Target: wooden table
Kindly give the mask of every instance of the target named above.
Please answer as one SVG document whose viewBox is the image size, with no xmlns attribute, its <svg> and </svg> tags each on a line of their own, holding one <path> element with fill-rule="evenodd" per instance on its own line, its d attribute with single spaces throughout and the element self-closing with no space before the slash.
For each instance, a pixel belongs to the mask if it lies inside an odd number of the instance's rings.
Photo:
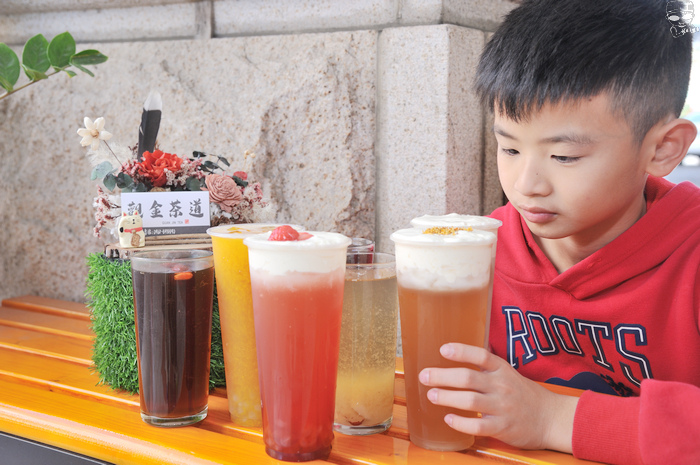
<svg viewBox="0 0 700 465">
<path fill-rule="evenodd" d="M 116 464 L 264 464 L 281 463 L 267 456 L 264 450 L 261 430 L 235 426 L 229 419 L 225 389 L 217 389 L 209 396 L 209 417 L 195 426 L 165 429 L 147 425 L 140 418 L 138 397 L 100 385 L 91 360 L 91 349 L 94 337 L 90 327 L 89 311 L 83 304 L 27 296 L 3 300 L 0 309 L 0 431 Z M 523 451 L 489 438 L 478 438 L 474 446 L 467 451 L 443 453 L 424 450 L 410 443 L 407 428 L 404 384 L 401 360 L 398 358 L 393 425 L 386 433 L 362 437 L 352 437 L 336 433 L 329 462 L 343 464 L 444 464 L 499 463 L 566 464 L 584 463 L 569 455 L 550 451 Z M 551 389 L 576 395 L 576 391 L 552 386 Z"/>
</svg>

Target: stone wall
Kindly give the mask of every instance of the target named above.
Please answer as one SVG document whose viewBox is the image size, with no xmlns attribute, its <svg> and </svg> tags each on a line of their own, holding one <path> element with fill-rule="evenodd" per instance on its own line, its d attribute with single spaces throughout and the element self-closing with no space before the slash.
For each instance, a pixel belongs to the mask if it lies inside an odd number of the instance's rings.
<svg viewBox="0 0 700 465">
<path fill-rule="evenodd" d="M 0 40 L 19 52 L 27 38 L 42 32 L 48 39 L 67 30 L 78 40 L 78 50 L 96 48 L 110 59 L 93 69 L 96 77 L 57 75 L 0 100 L 0 294 L 0 298 L 29 294 L 82 301 L 86 273 L 85 256 L 104 247 L 92 234 L 95 185 L 90 179 L 90 165 L 76 133 L 84 117 L 104 116 L 115 144 L 135 145 L 143 102 L 151 89 L 163 95 L 163 117 L 158 142 L 164 150 L 186 156 L 196 149 L 230 158 L 232 170 L 248 170 L 275 204 L 276 220 L 375 239 L 381 251 L 394 251 L 388 235 L 417 215 L 456 212 L 486 214 L 503 202 L 493 162 L 493 140 L 485 126 L 486 118 L 470 88 L 475 66 L 488 34 L 515 3 L 509 0 L 220 0 L 199 2 L 176 0 L 3 0 L 0 12 Z"/>
</svg>

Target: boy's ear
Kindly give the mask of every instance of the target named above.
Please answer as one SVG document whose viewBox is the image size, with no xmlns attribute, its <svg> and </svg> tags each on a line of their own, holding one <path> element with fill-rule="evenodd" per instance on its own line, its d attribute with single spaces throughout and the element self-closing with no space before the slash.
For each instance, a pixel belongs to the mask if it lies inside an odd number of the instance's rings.
<svg viewBox="0 0 700 465">
<path fill-rule="evenodd" d="M 687 153 L 688 148 L 696 137 L 697 130 L 694 124 L 688 120 L 680 118 L 676 118 L 669 122 L 658 128 L 656 148 L 654 155 L 649 162 L 647 168 L 647 172 L 653 176 L 662 177 L 668 175 L 680 163 Z"/>
</svg>

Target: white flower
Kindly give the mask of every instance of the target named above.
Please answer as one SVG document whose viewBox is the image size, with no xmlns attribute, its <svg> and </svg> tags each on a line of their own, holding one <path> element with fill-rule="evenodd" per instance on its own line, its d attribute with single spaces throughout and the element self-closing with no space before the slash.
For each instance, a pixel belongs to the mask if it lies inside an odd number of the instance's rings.
<svg viewBox="0 0 700 465">
<path fill-rule="evenodd" d="M 109 140 L 112 136 L 112 134 L 105 130 L 103 130 L 105 122 L 104 118 L 102 117 L 97 118 L 94 122 L 89 118 L 85 116 L 84 121 L 85 128 L 79 128 L 76 133 L 82 137 L 81 144 L 83 147 L 90 145 L 92 150 L 97 150 L 100 140 Z"/>
</svg>

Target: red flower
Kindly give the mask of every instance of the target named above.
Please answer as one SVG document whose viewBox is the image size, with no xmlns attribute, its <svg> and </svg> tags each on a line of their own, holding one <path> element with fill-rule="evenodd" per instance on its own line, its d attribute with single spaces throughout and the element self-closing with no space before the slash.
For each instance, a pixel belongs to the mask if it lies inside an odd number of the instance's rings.
<svg viewBox="0 0 700 465">
<path fill-rule="evenodd" d="M 235 176 L 245 181 L 248 177 L 247 173 L 243 171 L 237 171 L 233 173 L 233 176 Z"/>
<path fill-rule="evenodd" d="M 184 160 L 174 154 L 166 153 L 156 149 L 153 153 L 147 151 L 143 153 L 143 159 L 139 166 L 139 170 L 140 174 L 149 179 L 152 183 L 154 187 L 163 187 L 167 182 L 167 178 L 165 172 L 166 168 L 169 172 L 175 173 L 179 170 Z"/>
</svg>

